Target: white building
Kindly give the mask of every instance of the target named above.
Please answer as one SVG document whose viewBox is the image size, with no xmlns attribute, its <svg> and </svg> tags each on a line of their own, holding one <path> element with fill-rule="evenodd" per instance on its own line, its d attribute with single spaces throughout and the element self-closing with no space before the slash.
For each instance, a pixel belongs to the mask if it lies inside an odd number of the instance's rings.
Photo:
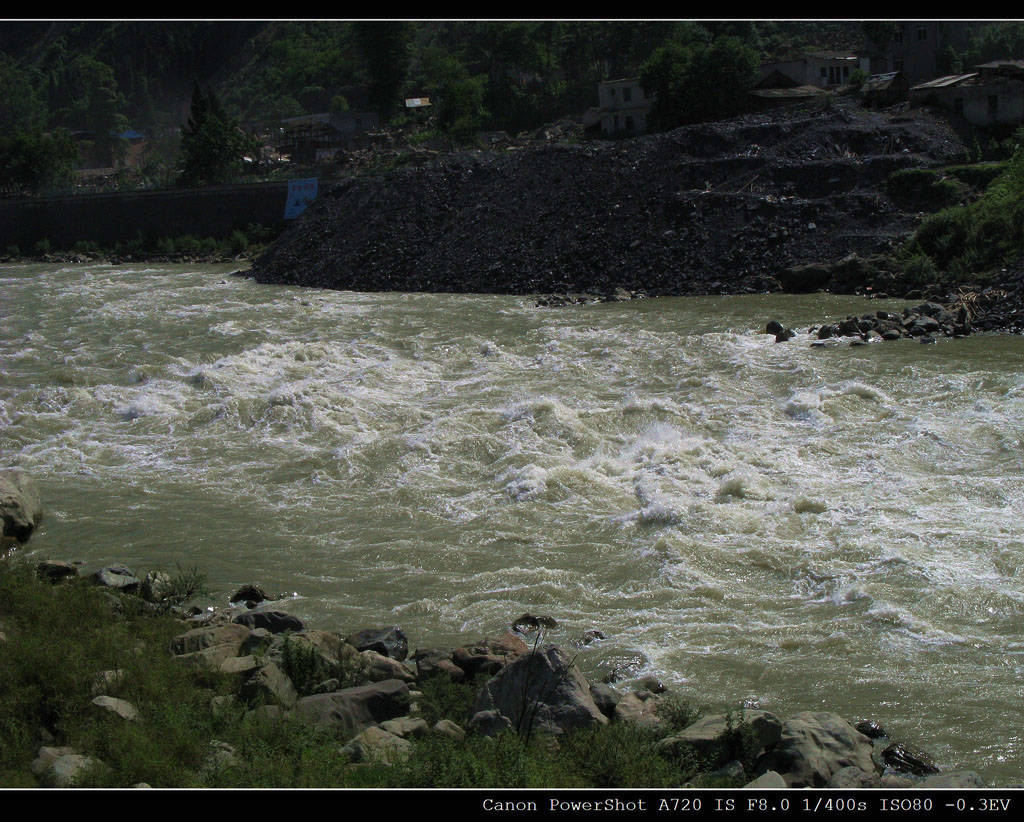
<svg viewBox="0 0 1024 822">
<path fill-rule="evenodd" d="M 643 134 L 646 130 L 648 117 L 653 99 L 646 96 L 638 78 L 628 78 L 601 82 L 598 88 L 600 119 L 602 132 L 607 135 L 624 134 Z"/>
</svg>

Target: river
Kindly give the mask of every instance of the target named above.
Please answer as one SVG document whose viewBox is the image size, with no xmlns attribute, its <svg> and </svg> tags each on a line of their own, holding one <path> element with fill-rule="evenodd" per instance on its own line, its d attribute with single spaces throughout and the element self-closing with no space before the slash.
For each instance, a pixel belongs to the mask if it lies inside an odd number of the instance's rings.
<svg viewBox="0 0 1024 822">
<path fill-rule="evenodd" d="M 1001 785 L 1021 782 L 1024 633 L 1024 338 L 1004 335 L 812 349 L 805 336 L 781 345 L 762 331 L 770 318 L 802 330 L 815 322 L 904 305 L 828 295 L 674 298 L 541 309 L 522 296 L 351 293 L 262 285 L 230 274 L 232 266 L 0 266 L 0 460 L 31 472 L 43 494 L 47 518 L 23 554 L 81 561 L 86 571 L 117 560 L 139 570 L 199 567 L 220 604 L 245 582 L 289 595 L 279 606 L 318 627 L 341 631 L 396 623 L 416 648 L 456 644 L 503 632 L 524 611 L 557 619 L 549 639 L 578 652 L 577 662 L 590 678 L 656 676 L 700 705 L 757 705 L 785 716 L 800 710 L 835 710 L 852 719 L 871 718 L 934 756 L 943 770 L 970 768 Z M 579 638 L 593 628 L 606 637 L 584 646 Z"/>
</svg>

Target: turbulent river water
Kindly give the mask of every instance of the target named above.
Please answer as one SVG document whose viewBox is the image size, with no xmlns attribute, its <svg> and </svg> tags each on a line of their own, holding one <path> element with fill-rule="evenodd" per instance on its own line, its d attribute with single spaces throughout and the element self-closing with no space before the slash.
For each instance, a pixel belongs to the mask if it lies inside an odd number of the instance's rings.
<svg viewBox="0 0 1024 822">
<path fill-rule="evenodd" d="M 219 602 L 248 581 L 289 596 L 280 606 L 317 627 L 347 632 L 369 626 L 400 624 L 414 647 L 450 645 L 502 632 L 524 611 L 557 619 L 549 639 L 579 652 L 577 662 L 589 677 L 655 675 L 696 703 L 719 707 L 754 705 L 785 715 L 801 710 L 834 710 L 852 719 L 875 718 L 896 737 L 928 750 L 943 769 L 970 768 L 999 785 L 1024 778 L 1021 712 L 1024 654 L 1024 339 L 1007 335 L 819 349 L 802 338 L 782 345 L 762 332 L 768 318 L 799 328 L 850 313 L 902 306 L 827 295 L 673 298 L 539 310 L 529 297 L 335 292 L 260 285 L 218 266 L 16 266 L 0 267 L 0 461 L 29 470 L 42 490 L 47 517 L 23 554 L 82 561 L 85 570 L 118 560 L 140 570 L 199 567 Z M 592 628 L 606 637 L 584 646 L 579 637 Z"/>
</svg>

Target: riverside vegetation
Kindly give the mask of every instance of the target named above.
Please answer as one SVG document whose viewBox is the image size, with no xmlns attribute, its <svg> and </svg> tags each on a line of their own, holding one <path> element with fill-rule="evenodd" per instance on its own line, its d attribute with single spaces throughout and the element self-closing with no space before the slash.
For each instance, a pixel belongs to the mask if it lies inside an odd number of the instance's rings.
<svg viewBox="0 0 1024 822">
<path fill-rule="evenodd" d="M 231 596 L 229 607 L 183 609 L 189 601 L 206 594 L 203 575 L 195 568 L 137 576 L 117 564 L 83 576 L 74 564 L 50 560 L 31 562 L 19 550 L 43 516 L 33 481 L 21 472 L 0 472 L 5 554 L 0 568 L 0 787 L 241 787 L 804 787 L 979 787 L 984 783 L 974 772 L 941 773 L 929 756 L 889 737 L 875 720 L 853 723 L 831 712 L 802 712 L 784 720 L 767 711 L 737 706 L 707 716 L 651 678 L 633 683 L 622 692 L 605 683 L 588 683 L 567 652 L 544 641 L 552 618 L 522 615 L 503 636 L 471 641 L 455 649 L 417 648 L 408 664 L 409 642 L 399 627 L 362 629 L 349 635 L 313 629 L 278 609 L 259 585 L 248 585 Z M 602 640 L 600 632 L 590 631 L 577 644 Z"/>
</svg>

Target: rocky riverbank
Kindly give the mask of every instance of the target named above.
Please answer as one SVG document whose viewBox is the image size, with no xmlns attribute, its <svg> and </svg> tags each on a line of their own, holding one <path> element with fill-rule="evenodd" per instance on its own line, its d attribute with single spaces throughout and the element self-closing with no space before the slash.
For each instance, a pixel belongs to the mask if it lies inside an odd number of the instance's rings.
<svg viewBox="0 0 1024 822">
<path fill-rule="evenodd" d="M 1019 289 L 1013 296 L 1004 289 L 985 289 L 981 291 L 962 291 L 955 295 L 948 295 L 945 302 L 928 301 L 905 307 L 899 312 L 880 310 L 859 315 L 849 315 L 839 321 L 825 322 L 799 332 L 774 319 L 766 324 L 765 333 L 773 334 L 777 342 L 787 342 L 801 337 L 810 338 L 812 346 L 826 346 L 847 342 L 852 346 L 879 342 L 912 339 L 922 343 L 934 343 L 938 337 L 965 337 L 976 331 L 1007 330 L 1016 333 L 1024 333 L 1024 307 Z"/>
<path fill-rule="evenodd" d="M 618 723 L 636 723 L 652 733 L 649 755 L 698 764 L 685 786 L 894 788 L 983 787 L 982 777 L 971 771 L 941 773 L 931 757 L 902 741 L 891 739 L 877 720 L 852 720 L 830 711 L 804 711 L 785 718 L 759 708 L 701 715 L 682 707 L 678 698 L 653 678 L 627 683 L 589 682 L 574 662 L 577 656 L 544 640 L 545 627 L 554 624 L 550 618 L 521 615 L 502 635 L 470 639 L 455 648 L 415 647 L 399 626 L 372 627 L 345 634 L 312 628 L 283 610 L 256 584 L 236 591 L 229 606 L 181 614 L 181 632 L 164 651 L 186 669 L 230 678 L 233 691 L 210 698 L 209 711 L 222 714 L 241 711 L 266 723 L 294 719 L 337 738 L 337 755 L 357 767 L 367 763 L 397 765 L 415 755 L 416 741 L 439 736 L 461 744 L 471 737 L 497 737 L 503 733 L 546 740 L 550 747 L 578 730 Z M 136 574 L 117 564 L 88 574 L 89 581 L 105 590 L 113 613 L 141 607 L 162 611 L 172 582 L 165 573 Z M 70 786 L 83 773 L 95 773 L 103 764 L 91 751 L 44 743 L 31 767 L 43 784 Z M 425 689 L 440 679 L 450 684 L 472 684 L 474 696 L 461 717 L 428 720 L 422 704 Z M 141 707 L 114 695 L 123 675 L 111 670 L 97 675 L 93 706 L 117 722 L 137 722 Z M 43 584 L 60 584 L 79 575 L 75 565 L 47 560 L 36 567 Z M 219 744 L 204 767 L 215 769 L 239 764 L 231 745 Z M 583 641 L 601 641 L 597 631 Z"/>
</svg>

